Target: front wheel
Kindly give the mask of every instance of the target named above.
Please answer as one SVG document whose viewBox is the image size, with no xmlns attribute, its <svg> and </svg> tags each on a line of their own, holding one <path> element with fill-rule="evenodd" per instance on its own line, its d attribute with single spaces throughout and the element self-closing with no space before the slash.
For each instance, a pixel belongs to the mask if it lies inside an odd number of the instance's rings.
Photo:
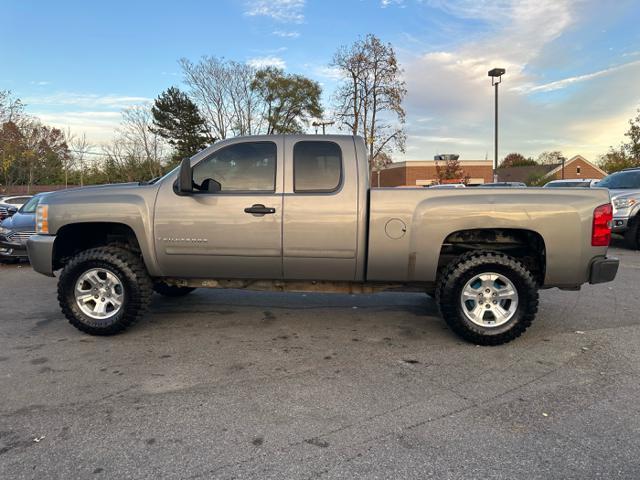
<svg viewBox="0 0 640 480">
<path fill-rule="evenodd" d="M 537 312 L 538 304 L 538 286 L 531 272 L 520 262 L 514 258 L 500 253 L 486 252 L 471 252 L 461 256 L 447 267 L 440 277 L 436 290 L 436 299 L 443 317 L 451 329 L 465 340 L 480 345 L 497 345 L 506 343 L 518 337 L 529 327 Z"/>
<path fill-rule="evenodd" d="M 137 321 L 148 307 L 151 295 L 152 284 L 140 256 L 128 250 L 116 247 L 108 246 L 85 250 L 72 257 L 63 269 L 58 282 L 58 298 L 62 311 L 72 325 L 84 332 L 94 335 L 111 335 L 121 332 Z"/>
</svg>

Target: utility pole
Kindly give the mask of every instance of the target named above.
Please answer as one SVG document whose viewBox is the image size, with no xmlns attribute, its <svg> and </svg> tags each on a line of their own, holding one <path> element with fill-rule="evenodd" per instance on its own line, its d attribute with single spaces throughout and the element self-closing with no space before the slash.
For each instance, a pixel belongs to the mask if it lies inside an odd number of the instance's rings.
<svg viewBox="0 0 640 480">
<path fill-rule="evenodd" d="M 494 137 L 494 151 L 493 174 L 493 181 L 496 182 L 498 181 L 497 171 L 498 165 L 498 86 L 501 82 L 501 76 L 505 74 L 506 70 L 503 68 L 494 68 L 488 72 L 488 76 L 491 77 L 492 82 L 492 86 L 494 86 L 495 92 L 495 114 Z"/>
</svg>

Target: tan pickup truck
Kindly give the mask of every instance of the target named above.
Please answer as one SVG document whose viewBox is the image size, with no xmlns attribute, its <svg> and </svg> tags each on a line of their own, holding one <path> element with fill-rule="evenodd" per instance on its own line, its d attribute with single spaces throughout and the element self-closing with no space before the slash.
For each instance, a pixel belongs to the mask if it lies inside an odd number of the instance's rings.
<svg viewBox="0 0 640 480">
<path fill-rule="evenodd" d="M 476 344 L 495 345 L 515 339 L 529 326 L 537 313 L 539 288 L 579 289 L 582 284 L 613 281 L 619 260 L 606 257 L 610 237 L 612 210 L 608 191 L 601 189 L 415 189 L 371 188 L 365 143 L 357 136 L 249 136 L 222 141 L 202 151 L 160 179 L 151 183 L 96 186 L 46 195 L 37 208 L 37 235 L 28 240 L 28 251 L 34 270 L 52 276 L 59 269 L 58 298 L 63 312 L 74 326 L 90 334 L 105 335 L 119 333 L 141 317 L 147 307 L 153 290 L 163 295 L 181 296 L 199 287 L 364 293 L 387 290 L 424 292 L 435 297 L 445 321 L 455 333 Z"/>
</svg>

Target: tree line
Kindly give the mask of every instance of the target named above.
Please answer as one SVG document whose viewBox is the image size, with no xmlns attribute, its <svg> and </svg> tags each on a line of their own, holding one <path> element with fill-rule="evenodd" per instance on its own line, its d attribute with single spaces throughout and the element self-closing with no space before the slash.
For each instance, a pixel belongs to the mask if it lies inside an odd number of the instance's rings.
<svg viewBox="0 0 640 480">
<path fill-rule="evenodd" d="M 195 62 L 184 58 L 179 60 L 184 87 L 172 86 L 160 93 L 153 102 L 123 109 L 120 123 L 111 142 L 103 145 L 90 145 L 85 135 L 45 125 L 38 119 L 26 113 L 24 104 L 9 91 L 0 91 L 0 189 L 17 185 L 55 184 L 80 185 L 144 180 L 159 176 L 175 166 L 181 159 L 192 155 L 214 142 L 239 135 L 304 133 L 317 121 L 330 120 L 342 131 L 365 137 L 371 168 L 380 168 L 390 162 L 392 152 L 405 150 L 405 113 L 402 104 L 406 91 L 401 69 L 393 46 L 372 35 L 367 35 L 352 44 L 338 48 L 329 65 L 341 78 L 327 109 L 322 104 L 322 89 L 319 83 L 300 74 L 292 74 L 275 67 L 257 68 L 246 63 L 207 55 Z"/>
<path fill-rule="evenodd" d="M 53 184 L 78 185 L 144 180 L 159 176 L 175 166 L 182 158 L 190 156 L 214 142 L 238 135 L 304 133 L 317 121 L 336 124 L 338 130 L 365 138 L 371 170 L 378 170 L 390 163 L 393 152 L 404 152 L 406 139 L 403 101 L 407 92 L 394 47 L 370 34 L 348 45 L 338 48 L 328 66 L 337 71 L 339 82 L 327 108 L 322 105 L 322 89 L 319 83 L 300 74 L 292 74 L 275 67 L 257 68 L 246 63 L 207 55 L 195 62 L 184 58 L 179 60 L 183 81 L 183 89 L 173 86 L 160 93 L 154 101 L 125 109 L 113 139 L 105 145 L 91 145 L 85 135 L 49 126 L 25 112 L 25 105 L 9 91 L 0 89 L 0 189 L 17 185 Z M 626 140 L 600 157 L 600 166 L 607 172 L 640 165 L 640 108 L 636 116 L 630 120 Z M 540 154 L 536 159 L 512 152 L 502 160 L 501 167 L 561 163 L 564 158 L 561 151 L 551 151 Z M 440 170 L 444 178 L 458 176 L 459 165 L 445 165 Z"/>
</svg>

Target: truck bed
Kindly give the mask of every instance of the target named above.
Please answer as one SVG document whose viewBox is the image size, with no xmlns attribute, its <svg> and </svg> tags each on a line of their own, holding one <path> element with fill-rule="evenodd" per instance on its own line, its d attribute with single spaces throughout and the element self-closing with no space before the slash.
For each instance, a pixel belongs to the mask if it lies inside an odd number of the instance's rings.
<svg viewBox="0 0 640 480">
<path fill-rule="evenodd" d="M 604 189 L 546 189 L 538 188 L 477 190 L 473 189 L 438 189 L 418 188 L 413 189 L 379 188 L 370 190 L 367 281 L 435 282 L 441 250 L 450 235 L 461 231 L 503 229 L 525 230 L 537 233 L 543 239 L 546 262 L 543 286 L 574 287 L 588 281 L 590 263 L 593 258 L 606 255 L 607 247 L 591 247 L 591 233 L 594 208 L 609 202 L 609 192 Z"/>
</svg>

